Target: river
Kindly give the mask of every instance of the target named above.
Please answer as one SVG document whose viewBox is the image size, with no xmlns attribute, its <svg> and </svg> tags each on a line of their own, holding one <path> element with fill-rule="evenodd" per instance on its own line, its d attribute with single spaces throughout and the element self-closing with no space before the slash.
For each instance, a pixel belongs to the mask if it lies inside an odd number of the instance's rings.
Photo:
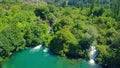
<svg viewBox="0 0 120 68">
<path fill-rule="evenodd" d="M 99 65 L 95 64 L 89 64 L 89 61 L 83 60 L 84 59 L 79 60 L 75 60 L 74 58 L 74 60 L 65 58 L 66 57 L 62 57 L 54 55 L 49 51 L 50 50 L 40 45 L 38 46 L 37 46 L 33 48 L 29 48 L 25 50 L 19 52 L 10 57 L 8 60 L 2 63 L 2 68 L 101 68 Z"/>
</svg>

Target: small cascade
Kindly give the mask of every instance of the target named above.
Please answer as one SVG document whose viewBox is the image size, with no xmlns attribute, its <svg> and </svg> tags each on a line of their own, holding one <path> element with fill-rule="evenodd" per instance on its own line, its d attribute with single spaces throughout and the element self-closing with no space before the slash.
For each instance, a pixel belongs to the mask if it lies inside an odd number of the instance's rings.
<svg viewBox="0 0 120 68">
<path fill-rule="evenodd" d="M 95 64 L 95 61 L 92 59 L 90 59 L 89 63 L 91 64 Z"/>
<path fill-rule="evenodd" d="M 47 51 L 48 53 L 48 50 L 50 49 L 46 48 L 42 51 L 46 53 Z"/>
<path fill-rule="evenodd" d="M 48 33 L 51 34 L 53 32 L 53 28 L 51 26 Z"/>
<path fill-rule="evenodd" d="M 96 47 L 94 46 L 90 46 L 90 58 L 89 63 L 91 64 L 95 64 L 95 61 L 94 60 L 96 56 Z"/>
<path fill-rule="evenodd" d="M 39 45 L 35 47 L 30 51 L 33 52 L 39 51 L 42 46 L 43 45 Z"/>
</svg>

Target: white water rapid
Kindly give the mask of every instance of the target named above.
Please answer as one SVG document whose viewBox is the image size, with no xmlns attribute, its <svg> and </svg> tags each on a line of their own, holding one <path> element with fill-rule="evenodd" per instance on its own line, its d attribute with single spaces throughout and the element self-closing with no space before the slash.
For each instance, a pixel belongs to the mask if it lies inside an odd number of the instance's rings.
<svg viewBox="0 0 120 68">
<path fill-rule="evenodd" d="M 94 46 L 90 46 L 90 58 L 89 63 L 91 64 L 95 64 L 95 61 L 94 60 L 96 56 L 96 47 Z"/>
<path fill-rule="evenodd" d="M 31 48 L 31 52 L 34 52 L 39 51 L 42 46 L 43 45 L 39 45 L 37 46 L 32 49 Z"/>
</svg>

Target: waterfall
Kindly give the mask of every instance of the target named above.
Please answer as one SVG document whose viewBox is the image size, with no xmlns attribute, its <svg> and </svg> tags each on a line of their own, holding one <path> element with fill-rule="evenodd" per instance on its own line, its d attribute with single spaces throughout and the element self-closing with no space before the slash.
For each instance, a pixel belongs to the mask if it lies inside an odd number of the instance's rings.
<svg viewBox="0 0 120 68">
<path fill-rule="evenodd" d="M 90 46 L 90 53 L 89 51 L 90 55 L 90 59 L 89 62 L 91 64 L 95 64 L 95 61 L 94 60 L 96 56 L 96 47 L 94 46 Z"/>
<path fill-rule="evenodd" d="M 29 52 L 34 52 L 39 51 L 42 46 L 43 45 L 39 45 L 37 46 L 30 50 L 32 51 Z"/>
</svg>

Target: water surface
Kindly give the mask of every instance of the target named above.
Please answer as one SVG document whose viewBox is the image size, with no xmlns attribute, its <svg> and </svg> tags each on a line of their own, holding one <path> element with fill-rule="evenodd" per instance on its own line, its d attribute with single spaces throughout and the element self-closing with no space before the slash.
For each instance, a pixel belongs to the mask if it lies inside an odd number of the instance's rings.
<svg viewBox="0 0 120 68">
<path fill-rule="evenodd" d="M 2 64 L 2 68 L 100 68 L 99 66 L 95 64 L 93 65 L 89 64 L 88 61 L 84 60 L 75 60 L 65 59 L 67 58 L 56 56 L 49 53 L 51 52 L 48 52 L 44 51 L 45 47 L 38 47 L 38 49 L 36 48 L 30 48 L 22 51 L 15 54 L 7 61 Z"/>
</svg>

